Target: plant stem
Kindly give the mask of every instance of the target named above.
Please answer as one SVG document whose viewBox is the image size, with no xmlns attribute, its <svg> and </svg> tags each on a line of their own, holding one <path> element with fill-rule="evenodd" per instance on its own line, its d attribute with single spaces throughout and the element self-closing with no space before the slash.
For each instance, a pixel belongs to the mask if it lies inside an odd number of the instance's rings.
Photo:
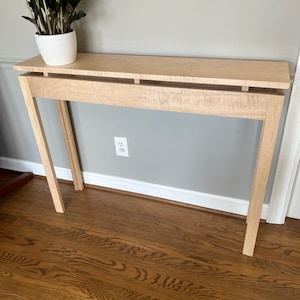
<svg viewBox="0 0 300 300">
<path fill-rule="evenodd" d="M 62 35 L 64 32 L 64 20 L 63 9 L 61 6 L 60 11 L 60 20 L 61 26 L 60 24 L 61 30 Z"/>
<path fill-rule="evenodd" d="M 39 25 L 40 31 L 41 33 L 45 33 L 46 35 L 47 31 L 47 27 L 45 23 L 43 14 L 41 10 L 39 10 L 38 15 L 37 21 L 39 22 L 38 27 Z"/>
<path fill-rule="evenodd" d="M 49 34 L 52 35 L 53 33 L 51 25 L 50 14 L 49 10 L 46 4 L 45 0 L 43 0 L 44 8 L 45 13 L 48 27 Z"/>
</svg>

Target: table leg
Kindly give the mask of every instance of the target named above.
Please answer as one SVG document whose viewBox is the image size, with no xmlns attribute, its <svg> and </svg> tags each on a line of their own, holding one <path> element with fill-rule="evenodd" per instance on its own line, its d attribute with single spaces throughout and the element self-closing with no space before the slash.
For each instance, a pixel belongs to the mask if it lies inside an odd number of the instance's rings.
<svg viewBox="0 0 300 300">
<path fill-rule="evenodd" d="M 284 97 L 282 96 L 274 96 L 268 101 L 270 102 L 268 111 L 264 120 L 261 135 L 253 183 L 251 196 L 247 218 L 247 226 L 243 250 L 243 255 L 253 256 L 260 220 L 266 190 L 273 156 L 274 149 L 277 137 L 278 127 L 279 125 Z"/>
<path fill-rule="evenodd" d="M 74 184 L 75 190 L 83 190 L 84 188 L 83 180 L 79 162 L 78 155 L 77 151 L 74 137 L 71 123 L 68 109 L 67 102 L 62 100 L 57 100 L 57 105 L 60 118 L 61 122 L 62 129 L 68 155 L 72 173 L 73 177 Z"/>
<path fill-rule="evenodd" d="M 45 170 L 46 176 L 56 212 L 63 213 L 65 209 L 61 193 L 55 172 L 47 141 L 38 108 L 36 100 L 32 95 L 28 81 L 26 77 L 20 75 L 19 79 L 23 94 L 25 102 L 34 133 L 37 144 Z"/>
</svg>

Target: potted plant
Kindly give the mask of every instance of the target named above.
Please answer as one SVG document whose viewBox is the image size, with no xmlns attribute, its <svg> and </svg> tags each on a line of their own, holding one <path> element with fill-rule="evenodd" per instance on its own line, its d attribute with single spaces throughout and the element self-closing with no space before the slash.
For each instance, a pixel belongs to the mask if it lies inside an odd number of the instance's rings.
<svg viewBox="0 0 300 300">
<path fill-rule="evenodd" d="M 30 17 L 26 16 L 21 16 L 35 25 L 36 31 L 35 38 L 40 52 L 46 64 L 51 65 L 62 65 L 71 63 L 76 60 L 77 46 L 76 32 L 71 27 L 72 23 L 86 16 L 86 13 L 76 9 L 81 0 L 26 0 L 26 3 L 31 15 Z"/>
</svg>

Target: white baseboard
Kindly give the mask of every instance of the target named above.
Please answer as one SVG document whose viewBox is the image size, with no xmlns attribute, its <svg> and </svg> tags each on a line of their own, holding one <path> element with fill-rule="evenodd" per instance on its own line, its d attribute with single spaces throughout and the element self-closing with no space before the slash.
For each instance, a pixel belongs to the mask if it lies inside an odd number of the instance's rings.
<svg viewBox="0 0 300 300">
<path fill-rule="evenodd" d="M 246 216 L 248 208 L 249 201 L 216 195 L 203 193 L 187 190 L 166 186 L 149 183 L 141 181 L 112 176 L 105 175 L 88 172 L 83 172 L 84 182 L 88 184 L 126 191 L 150 196 L 162 198 L 170 200 L 225 212 Z M 38 175 L 45 176 L 43 165 L 38 163 L 2 157 L 0 155 L 0 167 L 3 168 L 19 171 L 28 171 Z M 65 168 L 55 167 L 57 178 L 67 180 L 72 180 L 71 171 Z M 268 207 L 268 205 L 264 204 L 261 217 L 262 219 L 266 219 Z"/>
</svg>

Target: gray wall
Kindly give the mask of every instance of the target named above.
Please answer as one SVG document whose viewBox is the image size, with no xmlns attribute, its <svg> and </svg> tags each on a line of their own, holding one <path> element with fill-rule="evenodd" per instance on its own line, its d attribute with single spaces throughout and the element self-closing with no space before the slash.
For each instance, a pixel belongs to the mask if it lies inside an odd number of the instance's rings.
<svg viewBox="0 0 300 300">
<path fill-rule="evenodd" d="M 71 111 L 75 124 L 76 137 L 80 146 L 80 153 L 82 165 L 85 171 L 122 177 L 202 192 L 245 199 L 249 197 L 260 128 L 260 122 L 152 111 L 81 104 L 71 104 Z M 87 17 L 76 25 L 80 51 L 96 52 L 230 58 L 285 60 L 290 62 L 291 70 L 294 70 L 299 49 L 300 35 L 299 0 L 191 0 L 187 1 L 179 0 L 83 0 L 81 6 L 87 13 Z M 0 156 L 38 162 L 40 161 L 17 80 L 17 72 L 11 70 L 13 62 L 38 54 L 33 37 L 34 27 L 19 16 L 27 14 L 25 1 L 12 1 L 0 0 L 3 8 L 0 20 Z M 66 156 L 57 120 L 55 104 L 48 100 L 39 103 L 56 166 L 68 167 Z M 128 138 L 130 158 L 116 157 L 114 149 L 113 136 L 124 136 Z M 270 190 L 276 161 L 275 157 L 269 189 Z"/>
</svg>

